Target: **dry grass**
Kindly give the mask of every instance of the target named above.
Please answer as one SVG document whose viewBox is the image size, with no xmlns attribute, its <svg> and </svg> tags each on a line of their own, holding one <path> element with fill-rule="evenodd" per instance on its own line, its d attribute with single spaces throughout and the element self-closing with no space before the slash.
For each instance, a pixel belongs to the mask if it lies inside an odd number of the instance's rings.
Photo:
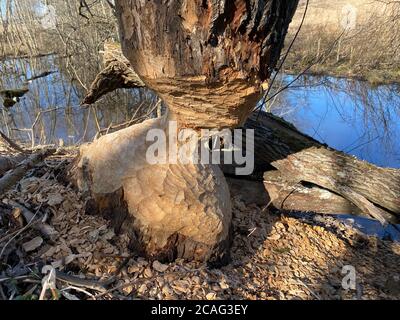
<svg viewBox="0 0 400 320">
<path fill-rule="evenodd" d="M 376 84 L 383 83 L 400 82 L 400 30 L 399 26 L 400 10 L 400 2 L 386 5 L 381 2 L 365 0 L 337 1 L 333 2 L 325 0 L 311 1 L 304 25 L 285 66 L 286 71 L 297 73 L 318 61 L 310 70 L 311 73 L 326 74 L 341 76 L 362 78 Z M 354 28 L 345 29 L 342 22 L 350 16 L 343 13 L 343 7 L 350 4 L 356 11 L 356 23 Z M 304 11 L 306 1 L 302 0 L 289 32 L 290 36 L 286 40 L 290 41 L 298 28 Z"/>
</svg>

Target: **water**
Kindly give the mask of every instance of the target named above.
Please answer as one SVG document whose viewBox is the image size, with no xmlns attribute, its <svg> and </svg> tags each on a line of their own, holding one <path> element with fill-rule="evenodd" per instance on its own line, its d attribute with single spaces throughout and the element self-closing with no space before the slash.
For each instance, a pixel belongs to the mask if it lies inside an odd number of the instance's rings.
<svg viewBox="0 0 400 320">
<path fill-rule="evenodd" d="M 294 88 L 286 91 L 271 107 L 271 111 L 275 114 L 281 116 L 293 124 L 303 132 L 334 148 L 351 154 L 362 160 L 365 160 L 380 166 L 387 167 L 400 168 L 400 95 L 399 86 L 394 85 L 388 86 L 371 87 L 368 83 L 356 80 L 327 77 L 305 76 L 294 84 Z M 289 82 L 294 78 L 291 76 L 285 76 L 283 82 Z"/>
<path fill-rule="evenodd" d="M 150 106 L 155 104 L 156 98 L 150 91 L 126 90 L 120 90 L 105 97 L 92 108 L 82 108 L 79 103 L 83 98 L 90 84 L 81 84 L 78 80 L 79 75 L 71 75 L 65 67 L 66 63 L 65 59 L 54 56 L 50 56 L 32 59 L 11 59 L 0 62 L 0 90 L 7 89 L 19 89 L 27 87 L 29 91 L 19 102 L 9 109 L 2 107 L 0 111 L 0 129 L 14 140 L 32 145 L 43 144 L 59 144 L 61 139 L 64 145 L 71 145 L 78 144 L 92 140 L 100 129 L 128 121 L 132 119 L 133 115 L 142 116 Z M 27 79 L 47 71 L 57 71 L 47 76 L 27 83 Z M 96 74 L 87 77 L 93 80 Z M 0 98 L 0 106 L 2 106 L 2 98 Z M 139 107 L 139 112 L 135 113 Z"/>
</svg>

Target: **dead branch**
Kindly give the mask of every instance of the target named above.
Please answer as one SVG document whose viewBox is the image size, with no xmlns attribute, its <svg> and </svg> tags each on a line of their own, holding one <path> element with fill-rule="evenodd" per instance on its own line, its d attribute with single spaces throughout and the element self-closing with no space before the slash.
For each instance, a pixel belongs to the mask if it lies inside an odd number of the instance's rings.
<svg viewBox="0 0 400 320">
<path fill-rule="evenodd" d="M 0 194 L 3 194 L 21 180 L 28 170 L 32 168 L 38 163 L 42 161 L 47 157 L 52 154 L 57 150 L 54 149 L 44 149 L 28 157 L 28 158 L 17 165 L 14 170 L 10 171 L 3 176 L 0 180 Z"/>
</svg>

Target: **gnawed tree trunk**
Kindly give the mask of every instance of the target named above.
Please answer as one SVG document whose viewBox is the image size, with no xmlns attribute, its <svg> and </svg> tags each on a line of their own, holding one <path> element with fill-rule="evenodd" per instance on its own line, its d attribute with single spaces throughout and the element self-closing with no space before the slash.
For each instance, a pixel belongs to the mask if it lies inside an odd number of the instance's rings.
<svg viewBox="0 0 400 320">
<path fill-rule="evenodd" d="M 323 214 L 350 214 L 371 217 L 370 208 L 374 211 L 373 203 L 356 191 L 347 189 L 344 197 L 329 189 L 323 187 L 300 178 L 290 179 L 275 169 L 273 163 L 304 150 L 314 150 L 316 159 L 320 159 L 320 153 L 326 152 L 337 158 L 335 151 L 308 136 L 301 133 L 294 126 L 271 114 L 258 113 L 251 116 L 245 123 L 245 129 L 255 129 L 255 146 L 246 146 L 247 152 L 255 152 L 255 173 L 250 177 L 246 177 L 247 181 L 243 179 L 238 180 L 233 178 L 228 179 L 230 191 L 235 195 L 239 194 L 243 196 L 243 200 L 248 203 L 257 203 L 262 206 L 271 203 L 277 208 L 281 210 L 322 213 Z M 392 174 L 387 176 L 387 170 L 372 166 L 374 173 L 373 175 L 382 181 L 387 181 L 391 188 L 397 185 L 398 170 L 388 169 Z M 383 221 L 382 217 L 389 222 L 397 223 L 400 219 L 385 206 L 383 211 L 378 211 L 378 216 L 373 214 L 379 220 Z M 364 171 L 363 162 L 354 161 L 353 157 L 340 153 L 341 157 L 345 159 L 347 163 L 356 163 L 356 172 Z M 377 190 L 375 186 L 361 181 L 356 182 L 365 188 L 365 194 L 376 194 Z M 230 177 L 235 174 L 236 165 L 222 165 L 224 173 Z M 336 181 L 342 188 L 348 188 L 348 183 Z M 128 65 L 129 70 L 123 70 L 121 74 L 135 73 Z M 345 165 L 343 170 L 353 171 L 351 166 Z M 396 197 L 392 197 L 388 202 L 395 205 Z M 118 127 L 120 129 L 128 127 L 129 123 Z M 325 169 L 321 176 L 329 174 Z M 122 56 L 122 54 L 114 54 L 114 56 Z M 329 175 L 328 179 L 336 179 Z M 113 51 L 115 51 L 116 45 L 113 45 Z M 309 169 L 313 170 L 313 163 Z M 316 161 L 317 166 L 320 161 Z M 249 181 L 249 179 L 258 181 Z"/>
<path fill-rule="evenodd" d="M 137 248 L 150 257 L 171 259 L 179 257 L 204 261 L 220 261 L 227 257 L 231 220 L 231 207 L 228 186 L 219 166 L 210 164 L 181 164 L 171 163 L 150 165 L 145 156 L 149 146 L 145 138 L 150 129 L 160 129 L 170 137 L 171 121 L 176 121 L 178 129 L 229 128 L 243 124 L 260 97 L 262 83 L 267 81 L 279 58 L 287 30 L 297 5 L 298 0 L 239 0 L 233 1 L 217 0 L 116 1 L 123 51 L 135 71 L 147 86 L 158 94 L 169 108 L 168 114 L 162 119 L 150 120 L 101 138 L 92 144 L 83 148 L 73 168 L 73 178 L 80 189 L 92 197 L 87 210 L 111 215 L 118 228 L 127 229 L 135 235 Z"/>
</svg>

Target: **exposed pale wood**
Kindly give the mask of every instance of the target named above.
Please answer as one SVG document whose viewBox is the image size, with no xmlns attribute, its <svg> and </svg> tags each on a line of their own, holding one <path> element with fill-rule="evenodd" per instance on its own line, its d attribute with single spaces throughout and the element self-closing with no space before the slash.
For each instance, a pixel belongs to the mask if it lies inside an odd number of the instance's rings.
<svg viewBox="0 0 400 320">
<path fill-rule="evenodd" d="M 72 178 L 81 191 L 85 191 L 92 196 L 87 211 L 93 213 L 99 212 L 115 220 L 115 226 L 130 234 L 137 248 L 141 253 L 153 258 L 170 260 L 177 257 L 200 260 L 220 260 L 226 258 L 231 218 L 231 208 L 229 190 L 220 168 L 216 165 L 149 164 L 146 158 L 146 152 L 151 143 L 146 140 L 147 132 L 151 129 L 160 128 L 167 131 L 168 123 L 165 118 L 150 120 L 102 137 L 89 145 L 82 147 L 80 156 L 74 165 Z"/>
<path fill-rule="evenodd" d="M 0 194 L 3 194 L 21 180 L 27 171 L 32 168 L 38 163 L 42 161 L 51 154 L 55 152 L 55 149 L 45 149 L 31 155 L 26 159 L 20 163 L 12 170 L 7 172 L 0 180 Z"/>
</svg>

